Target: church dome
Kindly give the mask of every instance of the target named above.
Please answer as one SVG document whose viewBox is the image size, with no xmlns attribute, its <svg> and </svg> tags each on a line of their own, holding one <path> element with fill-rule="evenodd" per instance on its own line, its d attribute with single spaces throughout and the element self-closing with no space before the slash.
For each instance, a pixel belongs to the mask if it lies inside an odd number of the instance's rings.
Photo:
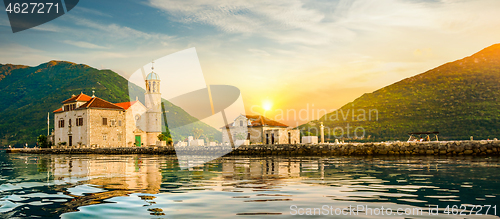
<svg viewBox="0 0 500 219">
<path fill-rule="evenodd" d="M 153 72 L 152 72 L 148 74 L 146 80 L 160 80 L 160 79 L 159 75 Z"/>
</svg>

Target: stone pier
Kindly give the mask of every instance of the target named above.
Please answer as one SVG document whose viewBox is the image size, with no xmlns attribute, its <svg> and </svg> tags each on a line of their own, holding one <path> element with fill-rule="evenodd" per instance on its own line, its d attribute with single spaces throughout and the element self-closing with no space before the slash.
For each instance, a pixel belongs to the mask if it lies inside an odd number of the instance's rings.
<svg viewBox="0 0 500 219">
<path fill-rule="evenodd" d="M 452 156 L 500 156 L 500 141 L 483 141 L 451 141 L 429 142 L 402 142 L 380 143 L 356 143 L 334 144 L 292 144 L 270 145 L 247 145 L 239 146 L 236 150 L 232 150 L 230 146 L 189 146 L 145 147 L 106 148 L 54 149 L 18 149 L 6 152 L 17 153 L 44 154 L 162 154 L 166 155 L 180 153 L 186 155 L 215 155 L 229 153 L 225 156 L 238 155 L 261 156 L 267 155 L 290 156 L 398 156 L 416 156 L 429 155 Z"/>
<path fill-rule="evenodd" d="M 356 143 L 334 144 L 319 144 L 315 145 L 307 144 L 285 145 L 257 145 L 241 146 L 230 154 L 238 155 L 275 155 L 298 156 L 377 156 L 381 155 L 404 156 L 436 155 L 449 156 L 500 156 L 500 141 L 448 141 L 446 142 L 403 142 L 381 143 Z"/>
</svg>

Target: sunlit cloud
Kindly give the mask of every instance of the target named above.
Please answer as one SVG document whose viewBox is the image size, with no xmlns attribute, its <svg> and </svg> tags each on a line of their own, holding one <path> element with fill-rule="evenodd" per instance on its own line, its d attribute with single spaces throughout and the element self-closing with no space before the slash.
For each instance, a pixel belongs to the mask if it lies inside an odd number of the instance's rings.
<svg viewBox="0 0 500 219">
<path fill-rule="evenodd" d="M 91 2 L 82 2 L 71 12 L 57 20 L 38 27 L 37 43 L 30 41 L 28 35 L 12 35 L 0 34 L 1 63 L 37 64 L 54 59 L 84 63 L 98 68 L 104 66 L 126 76 L 153 59 L 177 52 L 192 47 L 196 48 L 207 84 L 228 84 L 240 88 L 246 107 L 261 106 L 263 98 L 267 97 L 273 101 L 273 109 L 301 108 L 308 104 L 317 108 L 330 109 L 338 108 L 365 93 L 370 92 L 451 61 L 462 58 L 500 41 L 500 0 L 345 0 L 323 1 L 299 0 L 249 1 L 211 0 L 172 1 L 148 0 L 141 2 L 124 0 L 121 9 L 103 8 Z M 8 20 L 0 15 L 0 25 L 8 26 Z M 23 45 L 23 49 L 18 50 L 7 45 Z"/>
<path fill-rule="evenodd" d="M 64 40 L 66 41 L 62 41 L 67 44 L 76 46 L 81 48 L 96 49 L 106 49 L 106 47 L 101 46 L 87 42 L 81 41 Z"/>
<path fill-rule="evenodd" d="M 124 38 L 128 39 L 133 38 L 141 38 L 147 40 L 169 40 L 173 37 L 165 34 L 149 33 L 143 32 L 127 26 L 123 26 L 115 23 L 106 24 L 97 22 L 87 19 L 70 15 L 69 18 L 73 20 L 75 24 L 93 29 L 101 32 L 101 34 L 109 34 L 117 38 L 124 39 Z"/>
<path fill-rule="evenodd" d="M 171 17 L 182 23 L 196 23 L 212 25 L 222 31 L 229 33 L 254 34 L 275 40 L 280 43 L 300 43 L 310 45 L 321 45 L 355 40 L 358 36 L 380 34 L 384 35 L 393 33 L 393 28 L 416 28 L 424 30 L 436 30 L 446 32 L 457 32 L 464 31 L 478 24 L 484 16 L 467 10 L 472 5 L 481 10 L 500 4 L 493 1 L 482 1 L 482 3 L 475 3 L 471 1 L 458 1 L 426 3 L 414 1 L 382 0 L 378 1 L 364 0 L 346 0 L 322 2 L 315 2 L 295 0 L 259 1 L 236 1 L 222 0 L 202 1 L 198 0 L 169 2 L 158 0 L 148 0 L 151 6 L 163 10 Z"/>
<path fill-rule="evenodd" d="M 32 66 L 36 66 L 42 63 L 41 59 L 42 60 L 53 60 L 55 57 L 48 54 L 41 50 L 36 49 L 23 45 L 14 43 L 7 45 L 3 45 L 0 54 L 0 60 L 9 60 L 0 62 L 2 64 L 20 64 Z"/>
<path fill-rule="evenodd" d="M 85 14 L 89 14 L 101 16 L 106 17 L 113 17 L 110 14 L 102 12 L 102 11 L 91 9 L 84 7 L 80 6 L 75 8 L 75 11 L 80 12 Z"/>
</svg>

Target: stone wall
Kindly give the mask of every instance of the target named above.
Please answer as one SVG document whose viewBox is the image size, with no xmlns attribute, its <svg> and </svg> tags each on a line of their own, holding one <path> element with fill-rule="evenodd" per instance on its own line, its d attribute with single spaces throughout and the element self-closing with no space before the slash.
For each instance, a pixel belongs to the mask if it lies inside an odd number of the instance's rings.
<svg viewBox="0 0 500 219">
<path fill-rule="evenodd" d="M 32 153 L 69 154 L 173 154 L 178 153 L 196 155 L 212 155 L 222 154 L 227 152 L 231 155 L 239 155 L 258 156 L 267 155 L 290 156 L 423 156 L 496 156 L 500 156 L 500 141 L 460 141 L 438 142 L 412 142 L 376 143 L 357 143 L 335 144 L 292 144 L 270 145 L 243 145 L 231 152 L 231 146 L 179 146 L 175 148 L 171 146 L 163 147 L 140 147 L 118 148 L 98 148 L 94 149 L 90 148 L 74 149 L 22 149 L 11 152 Z"/>
<path fill-rule="evenodd" d="M 272 137 L 274 133 L 274 144 L 290 144 L 288 143 L 295 144 L 300 143 L 300 138 L 299 140 L 300 135 L 300 131 L 296 129 L 276 128 L 272 128 L 274 129 L 269 129 L 265 130 L 264 136 L 265 136 L 264 142 L 267 142 L 267 137 L 269 140 L 269 144 L 272 144 Z"/>
<path fill-rule="evenodd" d="M 272 155 L 295 156 L 348 156 L 352 155 L 359 156 L 376 156 L 381 155 L 404 156 L 436 155 L 449 156 L 460 156 L 464 155 L 473 156 L 500 156 L 500 141 L 484 141 L 459 141 L 437 142 L 405 142 L 383 143 L 357 143 L 335 144 L 293 144 L 271 145 L 247 145 L 241 146 L 230 154 L 237 155 Z"/>
<path fill-rule="evenodd" d="M 245 122 L 246 117 L 239 116 L 235 121 L 235 126 L 230 126 L 229 131 L 229 132 L 233 139 L 231 140 L 236 141 L 239 135 L 245 139 L 247 139 L 248 132 L 250 132 L 251 136 L 250 142 L 253 142 L 260 137 L 259 133 L 254 130 L 251 128 L 247 127 L 247 125 L 246 120 Z M 222 143 L 229 143 L 229 139 L 228 135 L 227 128 L 221 128 L 222 136 Z M 242 121 L 244 126 L 240 126 L 240 121 Z"/>
<path fill-rule="evenodd" d="M 107 109 L 103 110 L 99 109 L 87 109 L 88 119 L 88 127 L 89 131 L 87 143 L 88 142 L 87 147 L 104 147 L 102 148 L 111 147 L 122 147 L 126 146 L 125 123 L 125 112 L 122 110 L 111 110 Z M 107 125 L 103 125 L 103 118 L 107 118 Z M 121 125 L 120 127 L 119 121 L 121 121 Z"/>
<path fill-rule="evenodd" d="M 289 130 L 290 134 L 290 138 L 291 138 L 290 140 L 291 144 L 296 144 L 300 143 L 300 130 L 296 129 L 291 129 L 293 130 Z"/>
<path fill-rule="evenodd" d="M 248 131 L 250 134 L 250 144 L 261 144 L 262 142 L 262 127 L 248 127 Z"/>
</svg>

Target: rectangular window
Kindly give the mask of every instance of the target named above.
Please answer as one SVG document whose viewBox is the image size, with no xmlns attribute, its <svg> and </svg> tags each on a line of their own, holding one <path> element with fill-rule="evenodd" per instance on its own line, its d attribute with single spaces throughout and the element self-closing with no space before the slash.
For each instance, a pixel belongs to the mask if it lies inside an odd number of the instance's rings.
<svg viewBox="0 0 500 219">
<path fill-rule="evenodd" d="M 107 135 L 103 135 L 103 140 L 107 140 Z"/>
<path fill-rule="evenodd" d="M 120 134 L 118 134 L 117 139 L 119 141 L 121 141 L 122 135 Z"/>
<path fill-rule="evenodd" d="M 118 126 L 122 126 L 122 121 L 120 119 L 118 122 Z"/>
<path fill-rule="evenodd" d="M 64 120 L 60 119 L 62 120 L 59 120 L 59 128 L 63 128 L 64 126 Z"/>
<path fill-rule="evenodd" d="M 240 120 L 240 126 L 243 126 L 243 121 Z"/>
<path fill-rule="evenodd" d="M 110 122 L 111 122 L 111 126 L 115 126 L 116 122 L 114 119 L 111 119 Z"/>
<path fill-rule="evenodd" d="M 107 125 L 107 118 L 102 118 L 102 123 L 103 125 Z"/>
<path fill-rule="evenodd" d="M 69 111 L 69 105 L 65 105 L 64 107 L 64 111 Z"/>
<path fill-rule="evenodd" d="M 76 126 L 83 126 L 83 118 L 77 118 L 76 121 Z"/>
</svg>

